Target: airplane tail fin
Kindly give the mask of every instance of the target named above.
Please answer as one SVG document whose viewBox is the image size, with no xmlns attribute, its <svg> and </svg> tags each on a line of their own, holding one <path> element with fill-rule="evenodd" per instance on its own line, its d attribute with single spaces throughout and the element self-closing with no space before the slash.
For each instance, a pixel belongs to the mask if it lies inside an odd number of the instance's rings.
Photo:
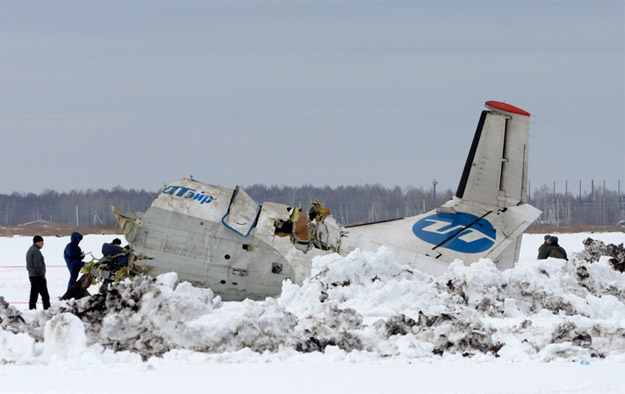
<svg viewBox="0 0 625 394">
<path fill-rule="evenodd" d="M 358 246 L 371 247 L 384 244 L 392 246 L 398 255 L 423 270 L 432 273 L 440 273 L 447 269 L 448 265 L 458 259 L 470 264 L 482 258 L 489 258 L 501 269 L 511 268 L 518 261 L 523 232 L 541 214 L 539 210 L 527 203 L 529 120 L 530 114 L 514 106 L 496 101 L 488 101 L 485 106 L 489 109 L 482 112 L 463 172 L 456 196 L 442 205 L 421 215 L 392 222 L 372 224 L 350 228 L 349 235 L 342 241 L 345 252 Z"/>
<path fill-rule="evenodd" d="M 529 125 L 530 114 L 524 110 L 505 103 L 494 101 L 488 101 L 485 106 L 490 109 L 482 112 L 457 191 L 456 196 L 464 201 L 479 203 L 505 208 L 527 202 L 528 159 Z"/>
<path fill-rule="evenodd" d="M 462 258 L 468 263 L 480 257 L 491 258 L 502 269 L 512 267 L 518 259 L 523 231 L 540 215 L 540 211 L 527 203 L 529 125 L 530 113 L 509 104 L 496 101 L 487 101 L 485 105 L 489 109 L 482 112 L 455 197 L 451 201 L 435 209 L 438 214 L 452 214 L 455 218 L 457 212 L 465 212 L 474 215 L 476 220 L 452 235 L 435 249 L 467 236 L 470 231 L 478 231 L 480 227 L 479 223 L 483 221 L 482 226 L 492 226 L 496 235 L 492 240 L 492 245 L 482 252 L 469 257 L 459 255 L 450 250 L 440 251 L 440 258 L 450 261 L 454 258 Z M 462 248 L 458 247 L 457 251 L 467 252 Z"/>
</svg>

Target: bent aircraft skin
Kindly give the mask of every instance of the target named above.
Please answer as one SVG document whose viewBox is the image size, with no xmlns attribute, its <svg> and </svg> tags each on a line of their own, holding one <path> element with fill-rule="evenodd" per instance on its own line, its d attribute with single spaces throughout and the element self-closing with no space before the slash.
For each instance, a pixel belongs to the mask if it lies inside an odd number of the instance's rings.
<svg viewBox="0 0 625 394">
<path fill-rule="evenodd" d="M 121 213 L 113 209 L 119 224 L 132 249 L 150 258 L 139 262 L 154 275 L 174 271 L 180 280 L 189 281 L 195 285 L 209 288 L 225 300 L 261 299 L 279 295 L 285 278 L 300 285 L 310 275 L 312 257 L 337 252 L 343 256 L 356 249 L 376 250 L 381 246 L 391 247 L 398 262 L 435 275 L 442 274 L 453 260 L 459 259 L 468 265 L 482 258 L 491 259 L 501 270 L 513 267 L 519 256 L 522 233 L 542 212 L 527 203 L 529 125 L 530 113 L 503 102 L 488 101 L 479 121 L 456 194 L 449 202 L 418 216 L 377 223 L 345 227 L 340 226 L 322 204 L 314 202 L 311 211 L 307 213 L 296 207 L 269 202 L 257 203 L 237 186 L 233 189 L 210 185 L 191 179 L 183 179 L 166 185 L 145 213 Z"/>
</svg>

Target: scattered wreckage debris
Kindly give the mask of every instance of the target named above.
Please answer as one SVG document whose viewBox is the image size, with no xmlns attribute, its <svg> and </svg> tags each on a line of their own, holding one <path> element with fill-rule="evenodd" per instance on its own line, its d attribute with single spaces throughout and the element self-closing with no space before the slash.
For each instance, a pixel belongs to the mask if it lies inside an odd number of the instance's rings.
<svg viewBox="0 0 625 394">
<path fill-rule="evenodd" d="M 126 278 L 133 279 L 136 275 L 147 274 L 149 270 L 147 268 L 134 264 L 139 260 L 148 259 L 144 255 L 136 253 L 131 248 L 125 248 L 122 252 L 115 254 L 103 257 L 99 259 L 95 258 L 85 264 L 81 271 L 82 275 L 60 298 L 61 300 L 78 299 L 91 295 L 87 289 L 94 284 L 100 284 L 99 290 L 102 294 L 107 291 L 108 286 L 112 283 L 116 284 L 121 280 Z M 127 257 L 127 265 L 119 265 L 119 259 L 123 257 Z"/>
</svg>

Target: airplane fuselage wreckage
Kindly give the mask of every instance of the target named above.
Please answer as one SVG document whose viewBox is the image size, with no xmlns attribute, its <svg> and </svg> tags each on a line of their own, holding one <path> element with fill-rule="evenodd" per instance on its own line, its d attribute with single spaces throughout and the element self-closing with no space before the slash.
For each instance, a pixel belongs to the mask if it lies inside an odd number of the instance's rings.
<svg viewBox="0 0 625 394">
<path fill-rule="evenodd" d="M 336 252 L 345 255 L 356 249 L 374 250 L 383 245 L 393 249 L 397 261 L 435 275 L 444 272 L 450 263 L 459 258 L 467 265 L 483 258 L 490 258 L 499 269 L 512 268 L 518 259 L 523 231 L 540 215 L 540 211 L 527 203 L 529 113 L 505 103 L 488 101 L 479 121 L 456 195 L 440 207 L 414 217 L 347 227 L 340 226 L 321 203 L 313 202 L 310 212 L 304 212 L 297 207 L 269 202 L 259 204 L 238 187 L 233 189 L 205 184 L 191 179 L 184 179 L 165 185 L 146 212 L 121 214 L 114 208 L 115 217 L 132 249 L 148 257 L 139 263 L 148 268 L 153 275 L 174 271 L 180 279 L 211 289 L 225 300 L 259 299 L 280 294 L 283 280 L 288 279 L 300 285 L 310 274 L 312 257 Z"/>
</svg>

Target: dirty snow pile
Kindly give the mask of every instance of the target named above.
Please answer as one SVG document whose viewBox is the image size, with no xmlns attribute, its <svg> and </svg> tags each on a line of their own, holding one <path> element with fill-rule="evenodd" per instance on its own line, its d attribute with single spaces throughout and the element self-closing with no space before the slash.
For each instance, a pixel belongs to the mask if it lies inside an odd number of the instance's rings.
<svg viewBox="0 0 625 394">
<path fill-rule="evenodd" d="M 122 282 L 107 293 L 68 302 L 57 302 L 46 312 L 20 312 L 0 297 L 0 363 L 25 364 L 47 364 L 80 357 L 83 362 L 96 364 L 156 360 L 188 360 L 213 355 L 223 362 L 300 360 L 307 354 L 329 354 L 334 361 L 358 362 L 471 359 L 475 360 L 534 361 L 606 359 L 625 363 L 625 274 L 613 268 L 615 256 L 597 256 L 606 244 L 588 241 L 585 251 L 573 256 L 572 261 L 522 259 L 513 270 L 499 271 L 490 260 L 482 260 L 468 267 L 456 260 L 442 277 L 433 277 L 396 262 L 390 249 L 381 247 L 377 252 L 356 251 L 345 257 L 332 254 L 313 260 L 313 274 L 300 286 L 285 281 L 280 298 L 261 301 L 224 302 L 209 289 L 196 288 L 187 282 L 178 283 L 176 273 L 169 273 L 156 278 L 140 277 Z"/>
</svg>

